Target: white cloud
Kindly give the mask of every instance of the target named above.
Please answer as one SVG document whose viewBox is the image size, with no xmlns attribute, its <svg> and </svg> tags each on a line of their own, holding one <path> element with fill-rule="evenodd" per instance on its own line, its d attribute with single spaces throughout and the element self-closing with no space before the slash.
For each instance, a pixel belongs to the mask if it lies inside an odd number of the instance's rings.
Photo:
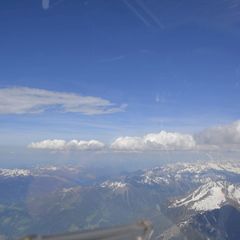
<svg viewBox="0 0 240 240">
<path fill-rule="evenodd" d="M 111 148 L 114 150 L 124 150 L 129 151 L 127 150 L 134 151 L 144 150 L 144 144 L 142 140 L 142 138 L 138 137 L 131 137 L 125 136 L 127 137 L 120 137 L 115 140 L 111 145 Z"/>
<path fill-rule="evenodd" d="M 55 139 L 53 140 L 44 140 L 39 142 L 35 142 L 31 143 L 28 147 L 30 148 L 41 149 L 58 150 L 62 150 L 64 149 L 66 145 L 66 141 L 65 140 L 61 140 Z"/>
<path fill-rule="evenodd" d="M 199 145 L 203 146 L 219 148 L 235 149 L 235 148 L 239 149 L 240 147 L 240 121 L 237 121 L 227 125 L 223 125 L 207 129 L 195 135 L 194 137 Z"/>
<path fill-rule="evenodd" d="M 81 140 L 80 141 L 74 140 L 72 140 L 68 142 L 66 146 L 67 146 L 67 149 L 80 150 L 99 150 L 103 149 L 105 145 L 101 142 L 96 140 L 85 141 Z"/>
<path fill-rule="evenodd" d="M 168 132 L 162 131 L 159 133 L 154 133 L 148 134 L 144 136 L 144 143 L 148 145 L 150 147 L 166 149 L 174 149 L 172 150 L 179 149 L 191 149 L 195 147 L 195 143 L 194 139 L 191 135 L 178 133 L 176 132 Z"/>
<path fill-rule="evenodd" d="M 108 114 L 117 112 L 121 112 L 125 110 L 126 106 L 125 104 L 118 106 L 105 99 L 97 97 L 87 96 L 82 96 L 77 94 L 52 91 L 42 89 L 22 87 L 16 87 L 12 88 L 4 88 L 0 89 L 0 114 L 17 114 L 34 113 L 38 113 L 43 112 L 49 110 L 55 110 L 63 112 L 78 112 L 87 115 Z"/>
<path fill-rule="evenodd" d="M 114 151 L 151 151 L 174 150 L 198 150 L 202 151 L 215 150 L 240 150 L 240 121 L 237 121 L 230 124 L 211 128 L 205 130 L 199 133 L 194 135 L 178 133 L 179 132 L 170 132 L 162 131 L 158 133 L 150 133 L 140 137 L 135 137 L 125 136 L 119 137 L 113 141 L 110 145 L 106 145 L 103 143 L 96 140 L 85 141 L 79 140 L 81 141 L 73 140 L 69 141 L 61 140 L 45 140 L 40 142 L 32 143 L 28 146 L 31 148 L 41 149 L 58 150 L 97 150 L 106 149 Z"/>
<path fill-rule="evenodd" d="M 115 140 L 111 145 L 111 148 L 115 150 L 132 151 L 156 150 L 187 150 L 192 149 L 196 146 L 194 138 L 190 135 L 186 134 L 182 134 L 174 132 L 168 132 L 162 131 L 159 133 L 151 133 L 146 135 L 142 137 L 120 137 Z"/>
<path fill-rule="evenodd" d="M 38 149 L 54 150 L 58 151 L 57 150 L 63 151 L 61 150 L 78 150 L 82 151 L 95 150 L 100 150 L 104 148 L 105 147 L 104 143 L 101 142 L 96 140 L 85 141 L 83 140 L 77 141 L 79 140 L 74 140 L 68 141 L 55 139 L 53 140 L 47 139 L 49 140 L 45 140 L 38 142 L 34 142 L 28 145 L 29 148 Z"/>
<path fill-rule="evenodd" d="M 81 140 L 80 141 L 76 140 L 67 141 L 63 140 L 56 139 L 52 140 L 48 139 L 43 141 L 30 143 L 28 147 L 35 149 L 60 150 L 60 151 L 65 150 L 80 150 L 82 151 L 87 150 L 91 150 L 93 151 L 105 149 L 120 151 L 135 151 L 158 150 L 186 150 L 191 149 L 195 147 L 195 143 L 193 137 L 189 135 L 185 134 L 165 132 L 164 130 L 159 133 L 154 133 L 148 134 L 142 137 L 120 137 L 115 140 L 112 144 L 108 146 L 101 142 L 96 140 L 85 141 Z"/>
</svg>

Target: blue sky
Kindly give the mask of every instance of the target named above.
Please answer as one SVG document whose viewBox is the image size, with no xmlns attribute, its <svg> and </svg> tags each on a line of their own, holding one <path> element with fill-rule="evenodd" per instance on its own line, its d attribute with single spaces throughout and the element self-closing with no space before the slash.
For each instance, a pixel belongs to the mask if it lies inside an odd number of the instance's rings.
<svg viewBox="0 0 240 240">
<path fill-rule="evenodd" d="M 107 114 L 87 115 L 81 112 L 61 112 L 52 107 L 39 113 L 31 113 L 27 112 L 20 114 L 4 112 L 0 113 L 0 145 L 25 146 L 32 142 L 47 139 L 96 139 L 108 143 L 120 136 L 139 136 L 149 133 L 164 130 L 191 134 L 211 126 L 233 122 L 240 118 L 240 30 L 239 26 L 240 1 L 192 1 L 188 0 L 172 1 L 136 0 L 91 0 L 87 1 L 75 0 L 50 0 L 49 8 L 44 9 L 42 5 L 47 6 L 49 1 L 1 1 L 0 14 L 0 52 L 0 89 L 22 88 L 41 89 L 51 92 L 64 93 L 96 97 L 109 101 L 117 107 L 125 106 L 123 110 Z"/>
</svg>

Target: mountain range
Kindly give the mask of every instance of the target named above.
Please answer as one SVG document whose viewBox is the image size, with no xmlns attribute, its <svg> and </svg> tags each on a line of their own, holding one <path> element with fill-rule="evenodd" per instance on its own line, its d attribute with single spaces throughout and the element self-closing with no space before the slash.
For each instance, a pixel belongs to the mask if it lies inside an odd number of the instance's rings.
<svg viewBox="0 0 240 240">
<path fill-rule="evenodd" d="M 74 231 L 119 225 L 134 222 L 140 219 L 150 219 L 154 226 L 154 232 L 153 239 L 175 240 L 190 239 L 202 240 L 206 239 L 215 240 L 232 240 L 239 239 L 240 235 L 240 163 L 227 161 L 227 163 L 221 162 L 206 162 L 166 164 L 155 168 L 129 172 L 112 177 L 106 177 L 98 176 L 95 172 L 80 166 L 47 166 L 28 169 L 0 169 L 0 239 L 15 239 L 30 234 L 50 234 L 62 232 Z"/>
</svg>

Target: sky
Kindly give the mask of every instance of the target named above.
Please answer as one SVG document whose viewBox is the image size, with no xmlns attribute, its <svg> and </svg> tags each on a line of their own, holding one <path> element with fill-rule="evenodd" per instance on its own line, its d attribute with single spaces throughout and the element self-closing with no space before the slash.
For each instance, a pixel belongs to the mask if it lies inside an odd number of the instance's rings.
<svg viewBox="0 0 240 240">
<path fill-rule="evenodd" d="M 115 149 L 119 150 L 160 149 L 180 149 L 205 148 L 206 144 L 213 146 L 221 146 L 230 143 L 236 147 L 240 142 L 240 130 L 239 126 L 240 112 L 240 0 L 215 0 L 211 1 L 169 0 L 158 1 L 154 0 L 35 0 L 12 0 L 0 2 L 0 152 L 19 148 L 58 149 L 62 150 L 75 148 L 83 150 Z M 61 142 L 51 142 L 55 139 Z"/>
</svg>

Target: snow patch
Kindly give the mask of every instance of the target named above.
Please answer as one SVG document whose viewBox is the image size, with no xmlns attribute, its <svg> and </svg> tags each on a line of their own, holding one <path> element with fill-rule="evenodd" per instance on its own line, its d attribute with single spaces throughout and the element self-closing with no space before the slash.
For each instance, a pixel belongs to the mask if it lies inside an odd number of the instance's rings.
<svg viewBox="0 0 240 240">
<path fill-rule="evenodd" d="M 103 182 L 100 186 L 103 188 L 107 188 L 111 189 L 115 191 L 115 190 L 122 189 L 127 187 L 127 184 L 123 182 L 119 181 L 115 181 L 113 182 L 108 180 L 108 181 Z"/>
<path fill-rule="evenodd" d="M 0 169 L 0 176 L 9 177 L 27 176 L 31 175 L 31 174 L 30 170 L 24 169 Z"/>
<path fill-rule="evenodd" d="M 240 187 L 232 184 L 230 186 L 227 182 L 221 181 L 213 182 L 215 181 L 209 181 L 208 183 L 204 184 L 198 188 L 186 197 L 179 200 L 177 200 L 170 206 L 173 207 L 179 207 L 183 206 L 193 210 L 200 211 L 206 211 L 216 209 L 218 209 L 228 201 L 230 200 L 240 205 Z"/>
</svg>

